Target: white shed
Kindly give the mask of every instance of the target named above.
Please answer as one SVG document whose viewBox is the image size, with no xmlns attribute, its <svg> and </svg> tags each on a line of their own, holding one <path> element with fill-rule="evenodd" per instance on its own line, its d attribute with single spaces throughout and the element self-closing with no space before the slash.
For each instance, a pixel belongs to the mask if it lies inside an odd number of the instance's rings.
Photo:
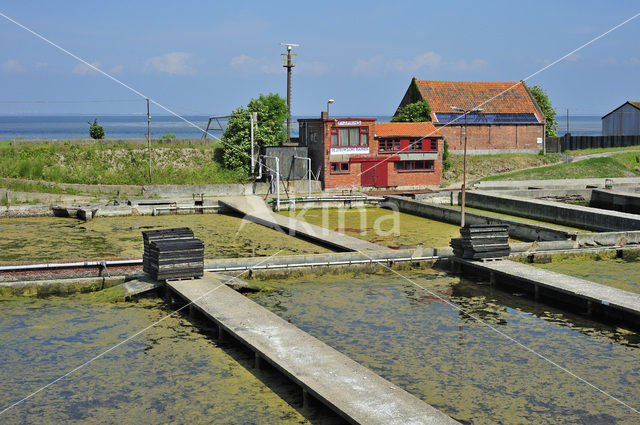
<svg viewBox="0 0 640 425">
<path fill-rule="evenodd" d="M 619 135 L 640 135 L 640 102 L 627 101 L 627 102 L 612 111 L 606 115 L 602 117 L 602 136 Z"/>
</svg>

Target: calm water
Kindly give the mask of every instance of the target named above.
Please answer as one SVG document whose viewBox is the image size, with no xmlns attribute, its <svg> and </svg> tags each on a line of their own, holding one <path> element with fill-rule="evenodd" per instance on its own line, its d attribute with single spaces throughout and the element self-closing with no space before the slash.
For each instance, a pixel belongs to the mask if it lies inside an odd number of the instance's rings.
<svg viewBox="0 0 640 425">
<path fill-rule="evenodd" d="M 388 275 L 340 275 L 302 279 L 295 282 L 268 281 L 278 291 L 251 295 L 252 299 L 415 395 L 464 423 L 479 424 L 640 424 L 639 415 L 515 344 L 398 276 Z M 514 296 L 434 270 L 408 274 L 414 281 L 460 306 L 465 310 L 637 409 L 640 408 L 640 335 L 627 330 L 611 328 Z"/>
<path fill-rule="evenodd" d="M 57 423 L 98 424 L 112 423 L 131 424 L 153 423 L 172 424 L 214 423 L 219 424 L 280 424 L 329 423 L 324 414 L 306 412 L 308 419 L 301 415 L 301 398 L 299 389 L 271 372 L 253 370 L 251 354 L 233 345 L 220 345 L 208 336 L 206 329 L 197 328 L 180 315 L 166 319 L 134 339 L 60 381 L 0 416 L 0 422 L 8 424 L 53 424 Z M 20 300 L 0 302 L 0 411 L 133 334 L 164 317 L 169 312 L 162 302 L 143 299 L 139 304 L 92 304 L 76 299 L 52 299 L 48 300 Z"/>
<path fill-rule="evenodd" d="M 38 139 L 63 139 L 88 138 L 89 126 L 87 122 L 98 118 L 98 123 L 104 127 L 107 138 L 146 138 L 147 126 L 146 115 L 98 115 L 62 115 L 58 116 L 44 115 L 22 115 L 0 116 L 0 140 L 17 138 Z M 153 115 L 151 123 L 151 133 L 154 138 L 169 133 L 173 133 L 179 138 L 200 138 L 203 132 L 178 118 L 173 116 Z M 577 116 L 570 117 L 569 128 L 572 135 L 601 135 L 601 116 Z M 184 117 L 202 129 L 206 128 L 209 117 L 200 115 L 188 115 Z M 566 123 L 563 117 L 557 116 L 559 122 L 557 134 L 561 135 L 566 132 Z M 298 133 L 297 118 L 310 118 L 294 116 L 292 120 L 292 136 L 297 137 Z M 385 122 L 390 121 L 390 116 L 377 116 L 378 121 Z M 223 133 L 219 130 L 212 130 L 211 134 L 219 137 Z"/>
</svg>

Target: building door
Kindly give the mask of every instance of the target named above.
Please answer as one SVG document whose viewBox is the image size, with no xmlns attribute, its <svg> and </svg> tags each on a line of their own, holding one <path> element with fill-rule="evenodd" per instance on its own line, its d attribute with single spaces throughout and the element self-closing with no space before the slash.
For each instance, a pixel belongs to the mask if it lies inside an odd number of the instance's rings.
<svg viewBox="0 0 640 425">
<path fill-rule="evenodd" d="M 361 185 L 364 187 L 386 187 L 388 184 L 388 165 L 386 161 L 368 161 L 361 163 L 362 170 L 361 179 Z"/>
</svg>

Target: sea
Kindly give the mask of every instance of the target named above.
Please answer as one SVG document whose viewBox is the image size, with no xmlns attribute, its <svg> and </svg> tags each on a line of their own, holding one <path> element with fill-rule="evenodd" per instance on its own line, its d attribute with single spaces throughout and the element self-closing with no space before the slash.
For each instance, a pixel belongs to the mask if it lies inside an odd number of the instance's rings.
<svg viewBox="0 0 640 425">
<path fill-rule="evenodd" d="M 106 138 L 146 138 L 147 130 L 147 115 L 8 115 L 0 117 L 0 140 L 23 139 L 42 139 L 61 140 L 85 138 L 89 137 L 89 125 L 96 117 L 105 130 Z M 187 115 L 183 119 L 173 116 L 153 115 L 150 126 L 152 138 L 158 138 L 166 134 L 173 134 L 178 138 L 199 138 L 203 136 L 203 129 L 207 128 L 209 117 L 200 115 Z M 601 135 L 601 117 L 597 115 L 569 116 L 569 132 L 573 135 Z M 220 137 L 226 127 L 225 120 L 212 121 L 209 129 L 209 134 L 215 137 Z M 297 118 L 311 118 L 307 116 L 293 116 L 291 131 L 293 137 L 297 137 L 298 133 Z M 567 132 L 566 123 L 563 116 L 558 124 L 558 134 L 561 135 Z M 391 116 L 375 116 L 379 122 L 390 122 Z M 352 114 L 348 116 L 367 117 L 360 114 Z"/>
</svg>

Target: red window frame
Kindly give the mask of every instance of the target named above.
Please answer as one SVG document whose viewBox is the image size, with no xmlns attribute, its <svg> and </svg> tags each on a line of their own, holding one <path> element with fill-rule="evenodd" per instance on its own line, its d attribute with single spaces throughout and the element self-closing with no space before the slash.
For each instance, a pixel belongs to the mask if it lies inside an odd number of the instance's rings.
<svg viewBox="0 0 640 425">
<path fill-rule="evenodd" d="M 436 138 L 432 138 L 431 140 L 430 138 L 430 143 L 429 148 L 430 146 L 430 151 L 437 151 L 438 149 L 438 139 Z"/>
<path fill-rule="evenodd" d="M 362 127 L 359 126 L 355 127 L 331 127 L 330 132 L 330 145 L 333 147 L 365 147 L 369 146 L 369 136 L 368 127 Z M 347 129 L 347 143 L 343 145 L 340 144 L 339 129 Z M 358 135 L 358 139 L 356 144 L 352 144 L 350 139 L 351 131 L 349 131 L 354 128 L 359 128 Z M 364 135 L 366 143 L 361 144 Z M 334 141 L 334 135 L 335 137 L 335 144 Z"/>
<path fill-rule="evenodd" d="M 435 164 L 434 160 L 407 160 L 403 161 L 394 161 L 394 170 L 400 172 L 410 172 L 433 171 Z"/>
<path fill-rule="evenodd" d="M 409 139 L 408 150 L 411 151 L 423 151 L 423 145 L 424 147 L 423 139 Z"/>
<path fill-rule="evenodd" d="M 331 174 L 348 174 L 350 171 L 350 163 L 348 162 L 331 162 L 330 165 L 330 170 Z"/>
<path fill-rule="evenodd" d="M 379 142 L 379 152 L 396 152 L 401 150 L 401 144 L 400 139 L 380 139 Z"/>
</svg>

